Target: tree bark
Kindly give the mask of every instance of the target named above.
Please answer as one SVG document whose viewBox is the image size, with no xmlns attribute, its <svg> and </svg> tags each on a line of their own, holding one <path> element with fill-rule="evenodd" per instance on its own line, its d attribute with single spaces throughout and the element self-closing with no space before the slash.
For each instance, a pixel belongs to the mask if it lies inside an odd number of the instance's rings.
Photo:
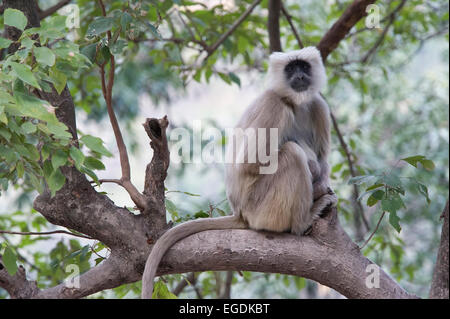
<svg viewBox="0 0 450 319">
<path fill-rule="evenodd" d="M 270 52 L 281 52 L 282 50 L 280 32 L 280 23 L 279 23 L 281 8 L 281 0 L 269 0 L 268 5 L 268 32 L 269 38 Z"/>
<path fill-rule="evenodd" d="M 355 0 L 344 12 L 341 16 L 333 25 L 322 38 L 317 46 L 322 55 L 322 59 L 325 61 L 329 54 L 337 47 L 339 43 L 346 35 L 357 22 L 362 18 L 367 15 L 366 10 L 367 6 L 377 1 L 375 0 Z"/>
<path fill-rule="evenodd" d="M 444 221 L 442 228 L 441 239 L 435 267 L 429 297 L 433 299 L 449 299 L 449 202 L 448 200 L 441 217 Z"/>
</svg>

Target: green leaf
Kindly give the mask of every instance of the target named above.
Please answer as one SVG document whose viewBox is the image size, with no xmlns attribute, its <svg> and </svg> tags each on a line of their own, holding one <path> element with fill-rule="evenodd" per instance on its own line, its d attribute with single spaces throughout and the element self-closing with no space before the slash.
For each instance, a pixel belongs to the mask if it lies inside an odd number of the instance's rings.
<svg viewBox="0 0 450 319">
<path fill-rule="evenodd" d="M 92 170 L 104 170 L 105 168 L 104 164 L 102 162 L 95 158 L 91 156 L 87 156 L 84 160 L 84 165 L 88 168 Z"/>
<path fill-rule="evenodd" d="M 127 12 L 123 12 L 121 16 L 120 23 L 123 30 L 127 30 L 129 25 L 132 21 L 132 16 Z"/>
<path fill-rule="evenodd" d="M 7 48 L 9 47 L 12 42 L 11 40 L 0 37 L 0 49 Z"/>
<path fill-rule="evenodd" d="M 401 230 L 401 227 L 399 223 L 400 220 L 396 212 L 392 212 L 390 213 L 389 214 L 389 222 L 394 228 L 399 234 Z"/>
<path fill-rule="evenodd" d="M 228 214 L 226 212 L 219 208 L 215 208 L 215 210 L 220 214 L 218 215 L 225 216 Z"/>
<path fill-rule="evenodd" d="M 61 172 L 59 168 L 55 169 L 48 179 L 47 181 L 49 188 L 50 188 L 52 197 L 56 194 L 55 193 L 63 187 L 66 180 L 64 175 Z"/>
<path fill-rule="evenodd" d="M 53 168 L 51 162 L 49 160 L 45 160 L 43 164 L 43 171 L 45 179 L 48 180 L 53 172 Z"/>
<path fill-rule="evenodd" d="M 74 160 L 76 168 L 79 170 L 82 165 L 83 165 L 85 157 L 83 153 L 77 148 L 73 146 L 71 146 L 69 153 L 70 153 L 70 157 Z"/>
<path fill-rule="evenodd" d="M 97 43 L 94 43 L 90 44 L 81 48 L 80 52 L 84 55 L 93 63 L 95 62 L 96 55 L 97 51 Z"/>
<path fill-rule="evenodd" d="M 55 63 L 55 55 L 49 48 L 45 47 L 35 47 L 33 50 L 37 62 L 48 66 L 53 66 Z"/>
<path fill-rule="evenodd" d="M 96 19 L 95 19 L 88 27 L 86 34 L 87 37 L 94 37 L 99 35 L 110 30 L 113 27 L 114 23 L 114 19 L 110 17 L 100 17 Z"/>
<path fill-rule="evenodd" d="M 54 154 L 53 152 L 51 160 L 52 166 L 55 170 L 60 167 L 66 164 L 68 155 L 63 151 L 59 149 Z"/>
<path fill-rule="evenodd" d="M 159 280 L 155 283 L 154 290 L 152 296 L 153 299 L 177 299 L 177 296 L 170 292 L 166 285 L 165 285 L 163 281 Z"/>
<path fill-rule="evenodd" d="M 407 162 L 413 166 L 417 168 L 418 167 L 417 164 L 418 163 L 420 162 L 425 169 L 429 171 L 433 170 L 435 167 L 435 165 L 433 161 L 429 159 L 422 155 L 415 155 L 417 156 L 413 156 L 401 159 Z"/>
<path fill-rule="evenodd" d="M 428 189 L 425 185 L 418 182 L 417 181 L 417 186 L 419 193 L 423 195 L 425 198 L 428 204 L 432 203 L 431 202 L 430 197 L 429 199 Z"/>
<path fill-rule="evenodd" d="M 411 165 L 417 168 L 417 163 L 426 158 L 424 157 L 426 156 L 419 155 L 415 155 L 417 156 L 406 157 L 408 158 L 402 158 L 401 160 L 405 161 Z"/>
<path fill-rule="evenodd" d="M 404 203 L 400 196 L 396 194 L 387 199 L 383 199 L 381 202 L 381 207 L 383 211 L 385 211 L 389 212 L 389 221 L 392 226 L 399 232 L 400 232 L 401 228 L 399 223 L 400 219 L 397 214 L 397 212 L 400 208 L 405 207 Z"/>
<path fill-rule="evenodd" d="M 18 161 L 16 167 L 17 174 L 18 178 L 22 178 L 24 174 L 24 166 L 22 161 Z"/>
<path fill-rule="evenodd" d="M 91 177 L 95 182 L 98 185 L 100 185 L 97 175 L 91 170 L 85 167 L 81 167 L 80 170 L 80 172 L 84 173 Z"/>
<path fill-rule="evenodd" d="M 385 186 L 383 185 L 385 184 L 381 184 L 377 183 L 378 184 L 375 184 L 367 188 L 366 191 L 368 191 L 373 190 L 377 188 Z"/>
<path fill-rule="evenodd" d="M 103 142 L 100 138 L 89 135 L 85 135 L 79 140 L 81 141 L 90 149 L 96 152 L 106 156 L 108 157 L 112 157 L 112 154 L 103 146 Z"/>
<path fill-rule="evenodd" d="M 216 73 L 219 75 L 222 80 L 228 84 L 232 84 L 231 83 L 230 77 L 227 74 L 220 72 Z"/>
<path fill-rule="evenodd" d="M 41 89 L 35 77 L 30 69 L 28 65 L 20 64 L 15 62 L 11 62 L 8 64 L 10 64 L 12 68 L 19 78 L 20 79 L 26 83 L 36 88 Z"/>
<path fill-rule="evenodd" d="M 202 210 L 199 211 L 194 214 L 195 219 L 196 218 L 208 218 L 210 217 L 208 213 L 207 213 Z"/>
<path fill-rule="evenodd" d="M 18 269 L 17 264 L 17 257 L 16 255 L 10 247 L 6 247 L 4 253 L 2 257 L 3 261 L 3 263 L 8 272 L 11 276 L 15 275 Z"/>
<path fill-rule="evenodd" d="M 430 171 L 434 170 L 435 166 L 434 162 L 430 160 L 426 159 L 427 160 L 422 160 L 421 163 L 426 170 Z"/>
<path fill-rule="evenodd" d="M 121 54 L 124 49 L 124 48 L 128 46 L 128 42 L 124 40 L 120 39 L 113 43 L 115 44 L 110 45 L 110 50 L 112 54 Z"/>
<path fill-rule="evenodd" d="M 396 175 L 392 173 L 383 177 L 383 182 L 384 180 L 385 184 L 393 188 L 400 188 L 402 187 L 402 183 L 399 177 Z"/>
<path fill-rule="evenodd" d="M 30 134 L 36 132 L 37 128 L 35 127 L 37 126 L 30 122 L 26 122 L 20 126 L 25 134 Z"/>
<path fill-rule="evenodd" d="M 15 27 L 23 31 L 25 28 L 28 22 L 26 17 L 22 11 L 15 9 L 14 9 L 9 8 L 4 11 L 4 24 Z"/>
<path fill-rule="evenodd" d="M 235 83 L 240 87 L 241 87 L 241 83 L 240 79 L 235 73 L 231 72 L 229 72 L 228 75 L 231 81 Z"/>
<path fill-rule="evenodd" d="M 52 68 L 49 75 L 50 75 L 50 79 L 59 95 L 62 91 L 65 87 L 67 82 L 67 78 L 66 75 L 55 68 Z"/>
<path fill-rule="evenodd" d="M 373 195 L 372 193 L 372 195 L 368 197 L 367 202 L 367 206 L 371 207 L 375 205 L 378 201 L 378 199 L 376 199 Z"/>
<path fill-rule="evenodd" d="M 369 180 L 373 178 L 373 176 L 371 175 L 358 175 L 360 176 L 356 176 L 349 179 L 348 184 L 354 184 L 359 185 L 365 183 Z"/>
</svg>

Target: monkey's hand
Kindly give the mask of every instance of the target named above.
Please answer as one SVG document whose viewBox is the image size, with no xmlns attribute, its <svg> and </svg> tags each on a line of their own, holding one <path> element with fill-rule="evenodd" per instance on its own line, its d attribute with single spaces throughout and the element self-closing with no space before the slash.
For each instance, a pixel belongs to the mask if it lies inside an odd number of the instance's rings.
<svg viewBox="0 0 450 319">
<path fill-rule="evenodd" d="M 313 195 L 314 201 L 318 200 L 321 197 L 325 195 L 333 195 L 334 193 L 328 185 L 328 183 L 323 181 L 324 180 L 320 180 L 313 183 Z"/>
</svg>

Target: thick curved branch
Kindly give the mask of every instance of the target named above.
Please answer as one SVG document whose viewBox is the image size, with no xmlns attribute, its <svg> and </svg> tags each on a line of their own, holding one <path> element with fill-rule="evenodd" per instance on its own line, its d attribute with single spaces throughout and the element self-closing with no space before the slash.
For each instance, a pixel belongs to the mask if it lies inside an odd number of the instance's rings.
<svg viewBox="0 0 450 319">
<path fill-rule="evenodd" d="M 347 34 L 356 23 L 362 18 L 367 15 L 366 11 L 366 7 L 371 4 L 372 4 L 377 0 L 355 0 L 344 12 L 341 16 L 333 25 L 322 38 L 317 46 L 321 53 L 323 61 L 325 61 L 329 54 L 337 47 L 339 43 Z"/>
<path fill-rule="evenodd" d="M 379 273 L 379 288 L 369 288 L 366 284 L 366 280 L 371 273 L 366 267 L 373 264 L 370 260 L 363 256 L 358 248 L 340 226 L 335 209 L 325 218 L 320 218 L 313 227 L 311 235 L 307 236 L 296 236 L 289 234 L 278 234 L 245 230 L 206 231 L 191 236 L 175 244 L 167 253 L 163 259 L 158 271 L 158 275 L 198 271 L 214 270 L 218 271 L 229 270 L 243 270 L 294 275 L 311 279 L 334 289 L 349 298 L 418 298 L 408 293 L 377 266 Z"/>
<path fill-rule="evenodd" d="M 114 256 L 110 256 L 110 257 L 98 265 L 79 276 L 79 287 L 70 288 L 64 283 L 51 288 L 45 289 L 34 295 L 32 298 L 45 299 L 71 299 L 84 297 L 106 289 L 111 289 L 131 281 L 136 280 L 130 276 L 132 273 L 127 261 L 121 258 Z"/>
<path fill-rule="evenodd" d="M 446 206 L 441 216 L 444 220 L 442 228 L 441 239 L 436 263 L 433 276 L 429 297 L 437 299 L 449 299 L 449 201 L 447 201 Z"/>
<path fill-rule="evenodd" d="M 14 276 L 9 275 L 6 270 L 1 264 L 1 257 L 0 260 L 0 287 L 3 287 L 10 295 L 14 299 L 71 299 L 84 297 L 106 289 L 110 289 L 126 283 L 135 281 L 139 278 L 130 266 L 126 259 L 112 255 L 100 264 L 84 273 L 79 276 L 73 278 L 73 287 L 64 282 L 56 286 L 41 290 L 36 285 L 36 281 L 28 281 L 26 278 L 25 269 L 20 265 L 17 272 Z"/>
</svg>

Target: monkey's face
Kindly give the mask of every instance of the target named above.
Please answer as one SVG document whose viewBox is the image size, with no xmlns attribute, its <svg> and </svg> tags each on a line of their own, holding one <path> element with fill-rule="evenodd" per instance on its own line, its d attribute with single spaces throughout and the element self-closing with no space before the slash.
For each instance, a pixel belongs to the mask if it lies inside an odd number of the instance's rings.
<svg viewBox="0 0 450 319">
<path fill-rule="evenodd" d="M 311 67 L 310 63 L 300 59 L 297 59 L 290 62 L 285 66 L 284 70 L 284 74 L 289 85 L 294 91 L 298 92 L 302 92 L 307 90 L 311 84 L 311 75 L 312 77 Z"/>
</svg>

